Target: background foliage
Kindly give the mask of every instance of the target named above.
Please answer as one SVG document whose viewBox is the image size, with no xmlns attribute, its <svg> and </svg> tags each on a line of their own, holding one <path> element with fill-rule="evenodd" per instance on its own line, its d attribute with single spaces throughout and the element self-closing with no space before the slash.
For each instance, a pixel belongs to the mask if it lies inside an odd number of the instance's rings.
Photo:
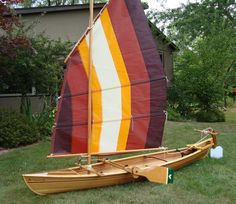
<svg viewBox="0 0 236 204">
<path fill-rule="evenodd" d="M 50 39 L 42 33 L 38 34 L 33 33 L 33 24 L 27 27 L 20 22 L 18 17 L 15 14 L 11 6 L 16 1 L 5 4 L 0 2 L 0 31 L 3 33 L 0 37 L 0 93 L 19 93 L 22 95 L 21 106 L 21 112 L 27 115 L 30 120 L 32 119 L 31 103 L 27 94 L 32 92 L 32 87 L 36 88 L 36 94 L 51 95 L 57 95 L 64 74 L 63 73 L 64 59 L 68 53 L 71 47 L 71 43 L 58 40 L 54 40 Z"/>
<path fill-rule="evenodd" d="M 29 144 L 36 142 L 41 138 L 36 125 L 32 122 L 28 120 L 28 118 L 24 115 L 16 112 L 12 110 L 2 109 L 0 109 L 0 147 L 9 148 L 11 148 Z"/>
<path fill-rule="evenodd" d="M 31 93 L 31 87 L 34 86 L 39 93 L 44 93 L 48 94 L 57 92 L 57 87 L 63 76 L 63 61 L 64 57 L 68 52 L 70 45 L 68 42 L 63 42 L 60 40 L 52 40 L 42 34 L 34 35 L 28 33 L 22 28 L 10 33 L 11 35 L 20 36 L 24 36 L 31 44 L 30 48 L 25 48 L 19 47 L 14 50 L 14 56 L 2 55 L 0 57 L 0 68 L 2 72 L 0 76 L 0 81 L 1 85 L 0 91 L 3 93 L 20 93 L 25 96 L 27 93 Z"/>
<path fill-rule="evenodd" d="M 156 23 L 161 23 L 162 28 L 175 43 L 179 46 L 180 50 L 175 59 L 174 76 L 173 86 L 169 89 L 169 105 L 183 116 L 188 117 L 196 116 L 198 111 L 211 114 L 215 112 L 224 106 L 227 107 L 227 98 L 232 92 L 232 88 L 236 86 L 236 34 L 235 30 L 236 22 L 235 12 L 236 12 L 235 2 L 232 0 L 201 0 L 196 3 L 188 3 L 176 9 L 170 9 L 160 13 L 154 10 L 149 11 L 148 16 Z"/>
<path fill-rule="evenodd" d="M 35 113 L 32 118 L 33 122 L 35 123 L 38 128 L 38 130 L 42 138 L 49 138 L 51 135 L 54 122 L 56 113 L 56 107 L 51 106 L 47 101 L 47 98 L 45 98 L 44 103 L 44 107 L 41 113 Z"/>
<path fill-rule="evenodd" d="M 0 38 L 0 93 L 19 93 L 22 95 L 21 106 L 21 111 L 25 116 L 19 114 L 13 111 L 7 110 L 1 111 L 1 117 L 0 124 L 1 128 L 0 141 L 1 139 L 0 146 L 5 147 L 14 147 L 29 144 L 36 141 L 40 138 L 51 135 L 51 131 L 55 114 L 54 108 L 52 107 L 50 103 L 46 105 L 42 112 L 32 115 L 31 104 L 28 93 L 31 93 L 32 86 L 36 88 L 36 94 L 51 96 L 55 99 L 53 96 L 57 96 L 64 75 L 63 62 L 71 47 L 71 43 L 58 40 L 52 40 L 50 39 L 42 33 L 38 34 L 33 33 L 33 26 L 31 25 L 27 27 L 22 24 L 12 8 L 12 5 L 18 2 L 18 0 L 15 1 L 7 1 L 7 4 L 0 2 L 0 29 L 1 33 Z"/>
</svg>

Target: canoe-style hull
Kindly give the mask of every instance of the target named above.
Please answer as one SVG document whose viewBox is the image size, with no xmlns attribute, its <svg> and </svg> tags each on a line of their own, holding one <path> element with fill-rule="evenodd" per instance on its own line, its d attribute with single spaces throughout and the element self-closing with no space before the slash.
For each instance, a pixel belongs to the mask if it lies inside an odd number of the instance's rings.
<svg viewBox="0 0 236 204">
<path fill-rule="evenodd" d="M 213 139 L 209 139 L 197 144 L 195 144 L 193 149 L 188 147 L 184 148 L 158 152 L 146 154 L 119 159 L 108 161 L 110 162 L 101 162 L 92 164 L 92 171 L 86 170 L 87 166 L 80 167 L 80 166 L 54 171 L 42 173 L 28 174 L 22 175 L 27 185 L 31 190 L 37 194 L 42 195 L 70 191 L 87 189 L 108 186 L 127 183 L 129 182 L 141 180 L 146 178 L 141 176 L 137 176 L 125 170 L 127 168 L 131 169 L 135 167 L 140 169 L 145 168 L 156 166 L 161 166 L 175 169 L 176 170 L 203 158 L 207 154 L 209 149 L 214 145 Z M 119 167 L 125 167 L 123 169 Z"/>
</svg>

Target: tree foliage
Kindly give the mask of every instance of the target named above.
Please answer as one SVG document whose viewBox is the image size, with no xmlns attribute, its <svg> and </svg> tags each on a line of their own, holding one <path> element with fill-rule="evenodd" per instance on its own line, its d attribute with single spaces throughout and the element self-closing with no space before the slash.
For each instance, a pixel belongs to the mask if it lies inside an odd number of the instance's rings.
<svg viewBox="0 0 236 204">
<path fill-rule="evenodd" d="M 25 49 L 19 48 L 15 50 L 15 54 L 14 58 L 6 56 L 0 56 L 0 68 L 2 72 L 0 76 L 0 81 L 2 85 L 0 89 L 2 93 L 20 93 L 25 96 L 27 93 L 31 93 L 31 87 L 35 87 L 37 92 L 40 93 L 50 94 L 55 93 L 57 89 L 57 85 L 61 80 L 63 76 L 63 60 L 70 48 L 70 44 L 59 40 L 52 40 L 41 34 L 33 36 L 27 36 L 31 43 L 32 49 Z"/>
<path fill-rule="evenodd" d="M 235 13 L 236 11 L 234 0 L 201 0 L 196 3 L 189 3 L 176 9 L 170 9 L 164 12 L 158 13 L 154 11 L 149 11 L 149 17 L 154 21 L 160 23 L 165 27 L 169 37 L 178 45 L 181 51 L 177 54 L 174 73 L 174 78 L 173 85 L 170 91 L 170 102 L 181 114 L 186 116 L 196 112 L 197 110 L 206 111 L 217 109 L 225 104 L 223 102 L 236 84 L 236 31 L 235 33 L 236 21 Z"/>
<path fill-rule="evenodd" d="M 23 25 L 20 22 L 13 9 L 11 9 L 11 5 L 14 4 L 21 2 L 18 0 L 9 0 L 7 1 L 1 1 L 0 4 L 0 30 L 1 34 L 0 39 L 0 56 L 5 56 L 14 57 L 16 49 L 23 48 L 28 49 L 32 46 L 31 45 L 30 41 L 23 36 L 21 35 L 12 35 L 14 29 L 19 28 Z"/>
<path fill-rule="evenodd" d="M 236 24 L 236 18 L 235 14 L 236 10 L 235 1 L 233 0 L 201 0 L 195 3 L 189 3 L 178 8 L 174 9 L 168 9 L 163 12 L 158 12 L 154 10 L 149 11 L 148 16 L 156 23 L 162 22 L 162 30 L 166 30 L 169 37 L 173 40 L 178 43 L 179 46 L 188 47 L 196 42 L 197 39 L 207 36 L 217 34 L 223 31 L 227 28 L 235 30 Z"/>
<path fill-rule="evenodd" d="M 11 148 L 17 147 L 19 146 L 31 144 L 41 139 L 41 136 L 36 125 L 31 121 L 29 121 L 25 115 L 16 112 L 12 110 L 4 109 L 0 109 L 0 147 Z"/>
<path fill-rule="evenodd" d="M 39 92 L 50 93 L 55 92 L 56 86 L 55 84 L 60 80 L 63 75 L 62 73 L 63 69 L 63 59 L 69 51 L 70 45 L 68 42 L 63 42 L 59 40 L 52 40 L 41 34 L 36 35 L 31 33 L 31 26 L 26 27 L 20 22 L 13 9 L 11 9 L 10 4 L 5 4 L 1 3 L 0 20 L 1 29 L 3 33 L 0 37 L 0 88 L 0 93 L 9 93 L 11 92 L 25 94 L 31 92 L 31 87 L 34 86 Z"/>
<path fill-rule="evenodd" d="M 43 34 L 35 34 L 31 33 L 31 26 L 25 27 L 15 15 L 9 4 L 1 4 L 0 20 L 1 30 L 3 34 L 0 37 L 0 93 L 20 93 L 22 96 L 21 111 L 31 118 L 32 114 L 30 107 L 31 107 L 30 101 L 27 97 L 27 93 L 31 93 L 31 88 L 35 86 L 37 93 L 49 94 L 51 95 L 56 93 L 63 76 L 63 61 L 68 53 L 72 43 L 67 42 L 63 42 L 60 40 L 51 40 Z"/>
</svg>

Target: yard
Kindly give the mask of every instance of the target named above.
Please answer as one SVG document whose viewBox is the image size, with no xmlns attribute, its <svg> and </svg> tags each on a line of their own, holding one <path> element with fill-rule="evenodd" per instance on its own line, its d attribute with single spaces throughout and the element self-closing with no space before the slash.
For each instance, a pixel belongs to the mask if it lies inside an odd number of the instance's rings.
<svg viewBox="0 0 236 204">
<path fill-rule="evenodd" d="M 148 181 L 90 190 L 65 193 L 47 196 L 39 196 L 32 193 L 25 185 L 21 175 L 24 173 L 29 173 L 73 166 L 77 159 L 47 159 L 46 156 L 49 152 L 50 146 L 50 142 L 46 141 L 29 146 L 16 149 L 4 154 L 0 155 L 0 204 L 22 203 L 26 204 L 49 203 L 64 203 L 100 203 L 104 204 L 109 203 L 176 203 L 225 203 L 236 203 L 236 164 L 235 160 L 236 156 L 235 140 L 236 126 L 236 109 L 231 109 L 227 114 L 227 122 L 223 123 L 212 123 L 180 122 L 167 122 L 165 132 L 163 145 L 170 148 L 175 147 L 180 147 L 196 141 L 200 138 L 199 134 L 193 131 L 194 128 L 202 129 L 210 126 L 220 132 L 218 139 L 218 143 L 224 148 L 224 158 L 219 160 L 208 157 L 183 169 L 175 172 L 174 184 L 164 185 L 159 185 L 148 182 Z"/>
</svg>

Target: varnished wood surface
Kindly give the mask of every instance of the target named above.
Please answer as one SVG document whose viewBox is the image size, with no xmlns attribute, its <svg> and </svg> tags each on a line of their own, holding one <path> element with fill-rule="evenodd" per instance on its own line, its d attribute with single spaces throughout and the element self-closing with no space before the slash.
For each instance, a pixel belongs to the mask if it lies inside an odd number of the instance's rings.
<svg viewBox="0 0 236 204">
<path fill-rule="evenodd" d="M 42 195 L 62 192 L 94 188 L 107 186 L 126 183 L 139 180 L 146 179 L 141 176 L 137 176 L 125 170 L 126 167 L 128 169 L 136 168 L 143 169 L 149 168 L 156 166 L 161 166 L 175 169 L 179 169 L 187 165 L 203 158 L 207 154 L 209 149 L 214 145 L 212 138 L 210 138 L 198 144 L 196 144 L 194 149 L 186 147 L 184 148 L 158 152 L 146 154 L 119 159 L 114 160 L 110 161 L 119 165 L 124 168 L 119 168 L 106 162 L 102 162 L 93 164 L 92 165 L 93 172 L 88 173 L 87 167 L 85 165 L 83 168 L 78 166 L 70 168 L 48 172 L 31 174 L 22 175 L 27 185 L 31 190 L 37 194 Z"/>
</svg>

